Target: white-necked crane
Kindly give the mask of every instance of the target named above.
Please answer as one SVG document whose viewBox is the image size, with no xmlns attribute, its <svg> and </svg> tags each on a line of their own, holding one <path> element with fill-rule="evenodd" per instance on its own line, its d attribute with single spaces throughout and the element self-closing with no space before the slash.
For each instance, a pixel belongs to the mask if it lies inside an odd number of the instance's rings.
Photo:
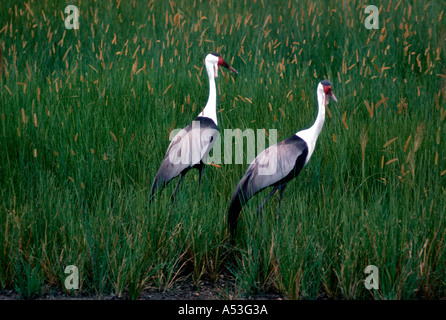
<svg viewBox="0 0 446 320">
<path fill-rule="evenodd" d="M 228 212 L 228 225 L 233 238 L 236 233 L 237 221 L 242 208 L 250 198 L 267 187 L 272 186 L 272 190 L 257 210 L 260 216 L 263 207 L 268 200 L 276 191 L 280 190 L 279 211 L 284 190 L 288 182 L 297 176 L 310 159 L 314 151 L 317 139 L 322 129 L 325 118 L 325 107 L 331 97 L 336 103 L 337 100 L 331 89 L 331 83 L 327 80 L 323 80 L 318 85 L 316 90 L 318 105 L 318 112 L 317 117 L 314 123 L 310 128 L 299 131 L 292 136 L 271 146 L 260 153 L 251 163 L 234 191 Z"/>
<path fill-rule="evenodd" d="M 217 53 L 209 53 L 205 59 L 205 65 L 209 80 L 209 97 L 207 103 L 196 119 L 189 125 L 177 133 L 169 145 L 165 155 L 154 179 L 151 190 L 150 203 L 154 195 L 157 190 L 164 187 L 173 179 L 180 175 L 176 188 L 171 198 L 173 202 L 182 178 L 190 169 L 195 168 L 199 170 L 199 184 L 198 193 L 200 190 L 202 172 L 208 156 L 218 136 L 217 110 L 217 93 L 215 79 L 218 75 L 218 70 L 219 66 L 225 67 L 233 72 L 239 73 L 231 66 Z"/>
</svg>

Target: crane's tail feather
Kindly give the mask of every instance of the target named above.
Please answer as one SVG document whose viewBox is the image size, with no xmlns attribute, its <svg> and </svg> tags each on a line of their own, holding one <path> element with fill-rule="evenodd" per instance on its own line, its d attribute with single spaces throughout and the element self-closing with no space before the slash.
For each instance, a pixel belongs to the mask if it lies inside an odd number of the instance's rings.
<svg viewBox="0 0 446 320">
<path fill-rule="evenodd" d="M 248 190 L 248 183 L 250 175 L 250 172 L 244 176 L 239 183 L 236 188 L 233 195 L 228 211 L 228 216 L 227 223 L 232 236 L 235 237 L 238 218 L 243 207 L 252 196 L 252 194 Z"/>
<path fill-rule="evenodd" d="M 227 220 L 228 226 L 232 236 L 235 237 L 236 230 L 238 217 L 239 217 L 243 204 L 238 194 L 236 194 L 233 198 L 230 204 L 228 211 L 228 218 Z"/>
<path fill-rule="evenodd" d="M 150 198 L 149 199 L 149 204 L 151 204 L 153 200 L 154 196 L 158 189 L 162 189 L 166 184 L 162 179 L 160 179 L 158 175 L 156 175 L 152 185 Z"/>
</svg>

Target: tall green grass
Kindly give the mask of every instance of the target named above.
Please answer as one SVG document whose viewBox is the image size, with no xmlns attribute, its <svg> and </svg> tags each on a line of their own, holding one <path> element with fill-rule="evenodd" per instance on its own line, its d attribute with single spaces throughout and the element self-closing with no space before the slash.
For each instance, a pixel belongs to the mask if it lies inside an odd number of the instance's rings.
<svg viewBox="0 0 446 320">
<path fill-rule="evenodd" d="M 99 296 L 110 293 L 137 299 L 145 288 L 167 290 L 184 280 L 191 280 L 199 287 L 201 279 L 217 280 L 222 274 L 233 279 L 241 296 L 256 295 L 274 288 L 290 299 L 315 299 L 322 296 L 356 299 L 428 299 L 445 297 L 445 247 L 446 198 L 444 1 L 410 3 L 393 1 L 381 1 L 379 30 L 367 30 L 364 26 L 364 4 L 357 1 L 245 1 L 80 2 L 80 29 L 76 31 L 64 28 L 66 1 L 5 1 L 0 12 L 0 43 L 3 63 L 0 90 L 0 288 L 15 288 L 23 298 L 32 297 L 53 288 L 64 290 L 65 266 L 76 265 L 80 271 L 80 292 Z M 226 213 L 233 190 L 248 165 L 220 163 L 220 167 L 208 166 L 198 195 L 198 174 L 192 170 L 184 179 L 174 205 L 169 204 L 174 182 L 149 206 L 149 189 L 168 144 L 169 131 L 189 125 L 207 101 L 208 90 L 203 60 L 207 53 L 217 51 L 240 72 L 237 76 L 222 70 L 217 80 L 220 129 L 276 129 L 281 140 L 312 124 L 316 115 L 315 87 L 320 80 L 328 78 L 340 103 L 329 105 L 325 124 L 312 159 L 301 175 L 286 188 L 280 217 L 276 217 L 278 197 L 274 196 L 265 208 L 261 225 L 255 210 L 268 190 L 253 198 L 242 211 L 236 240 L 230 243 L 226 228 Z M 379 270 L 379 290 L 367 290 L 364 285 L 366 265 L 376 265 Z"/>
</svg>

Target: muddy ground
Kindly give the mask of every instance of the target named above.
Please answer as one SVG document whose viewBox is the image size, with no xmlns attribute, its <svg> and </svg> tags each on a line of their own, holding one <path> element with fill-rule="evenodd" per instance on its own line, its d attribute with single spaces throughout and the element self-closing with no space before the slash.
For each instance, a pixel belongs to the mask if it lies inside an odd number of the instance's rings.
<svg viewBox="0 0 446 320">
<path fill-rule="evenodd" d="M 175 285 L 164 291 L 153 288 L 147 288 L 143 290 L 139 297 L 140 300 L 286 300 L 283 295 L 274 291 L 267 291 L 254 296 L 248 296 L 242 293 L 240 289 L 235 288 L 232 282 L 222 277 L 216 282 L 206 280 L 200 281 L 198 287 L 194 285 L 192 281 L 186 281 Z M 68 294 L 59 288 L 46 288 L 42 294 L 34 296 L 27 299 L 40 300 L 124 300 L 131 299 L 127 291 L 120 295 L 110 294 L 100 295 L 81 291 L 77 294 Z M 20 300 L 25 299 L 15 289 L 4 289 L 0 291 L 0 300 Z"/>
</svg>

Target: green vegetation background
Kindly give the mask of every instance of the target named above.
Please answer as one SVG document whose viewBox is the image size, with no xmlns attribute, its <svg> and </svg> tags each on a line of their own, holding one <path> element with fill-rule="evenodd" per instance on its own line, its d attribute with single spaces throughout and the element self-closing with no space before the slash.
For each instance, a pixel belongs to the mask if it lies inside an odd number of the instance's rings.
<svg viewBox="0 0 446 320">
<path fill-rule="evenodd" d="M 355 299 L 428 299 L 445 297 L 446 134 L 445 1 L 411 2 L 391 0 L 379 2 L 379 30 L 364 28 L 366 2 L 356 1 L 78 1 L 24 1 L 2 1 L 0 13 L 0 46 L 3 54 L 0 88 L 0 288 L 15 288 L 24 299 L 54 288 L 64 290 L 65 266 L 77 265 L 80 276 L 80 292 L 96 295 L 111 293 L 137 298 L 145 288 L 168 290 L 180 281 L 191 280 L 199 287 L 200 280 L 226 277 L 235 281 L 237 298 L 260 294 L 273 288 L 291 299 L 325 297 Z M 197 172 L 189 172 L 180 188 L 175 206 L 168 201 L 176 183 L 169 185 L 150 207 L 147 202 L 151 184 L 166 149 L 170 130 L 183 127 L 192 121 L 207 101 L 208 81 L 203 62 L 206 53 L 217 51 L 240 72 L 237 76 L 222 69 L 217 79 L 219 129 L 277 129 L 279 141 L 312 124 L 316 115 L 315 87 L 319 81 L 328 78 L 340 103 L 328 105 L 326 121 L 310 163 L 285 192 L 280 218 L 276 218 L 277 196 L 265 206 L 263 224 L 259 223 L 255 208 L 266 193 L 259 194 L 242 210 L 237 237 L 231 245 L 226 228 L 226 214 L 231 195 L 248 164 L 220 164 L 206 168 L 201 191 L 198 195 Z M 80 5 L 80 30 L 66 29 L 64 7 L 69 4 Z M 364 285 L 366 265 L 376 265 L 379 270 L 379 290 L 367 290 Z M 221 287 L 221 298 L 229 298 L 229 292 Z"/>
</svg>

